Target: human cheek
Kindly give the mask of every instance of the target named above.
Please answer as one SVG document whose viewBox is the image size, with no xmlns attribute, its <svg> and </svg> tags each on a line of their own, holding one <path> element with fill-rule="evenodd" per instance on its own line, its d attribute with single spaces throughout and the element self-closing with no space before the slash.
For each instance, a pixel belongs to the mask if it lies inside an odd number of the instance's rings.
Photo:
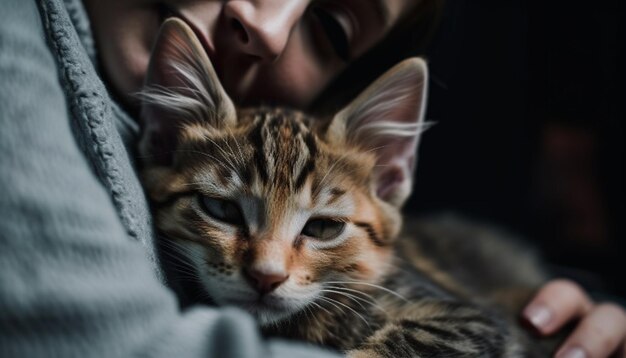
<svg viewBox="0 0 626 358">
<path fill-rule="evenodd" d="M 132 38 L 121 39 L 118 43 L 119 47 L 115 49 L 119 53 L 113 58 L 105 59 L 106 65 L 113 81 L 117 83 L 118 89 L 122 92 L 123 96 L 127 97 L 136 92 L 141 88 L 147 69 L 149 61 L 149 47 L 143 42 L 138 39 Z"/>
<path fill-rule="evenodd" d="M 92 17 L 98 49 L 104 70 L 109 80 L 119 94 L 126 102 L 131 102 L 131 96 L 141 88 L 148 64 L 151 45 L 160 24 L 159 14 L 156 6 L 150 7 L 124 7 L 117 2 L 109 8 L 105 7 L 92 8 L 93 11 L 100 11 L 97 17 Z"/>
<path fill-rule="evenodd" d="M 329 61 L 319 57 L 316 53 L 313 45 L 301 31 L 293 34 L 289 45 L 278 60 L 272 64 L 259 66 L 256 78 L 250 87 L 241 91 L 243 102 L 271 101 L 283 105 L 289 105 L 298 108 L 305 108 L 345 66 L 341 61 Z"/>
</svg>

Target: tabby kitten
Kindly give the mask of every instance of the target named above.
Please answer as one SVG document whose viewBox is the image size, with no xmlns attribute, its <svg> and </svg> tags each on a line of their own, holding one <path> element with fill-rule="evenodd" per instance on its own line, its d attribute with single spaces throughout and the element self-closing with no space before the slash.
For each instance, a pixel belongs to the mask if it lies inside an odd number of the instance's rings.
<svg viewBox="0 0 626 358">
<path fill-rule="evenodd" d="M 414 57 L 397 65 L 368 88 L 355 101 L 331 118 L 312 118 L 301 112 L 273 107 L 237 109 L 222 88 L 200 42 L 187 24 L 172 18 L 163 25 L 150 64 L 142 108 L 144 131 L 140 149 L 144 158 L 142 175 L 165 252 L 174 257 L 175 270 L 195 280 L 214 304 L 238 306 L 254 315 L 267 335 L 304 340 L 345 351 L 352 357 L 499 357 L 544 356 L 527 350 L 524 334 L 515 327 L 514 313 L 543 278 L 526 256 L 511 261 L 503 244 L 487 242 L 491 233 L 450 218 L 410 224 L 407 232 L 418 239 L 401 239 L 401 206 L 410 193 L 419 137 L 425 126 L 423 121 L 427 78 L 426 63 Z M 486 252 L 492 247 L 496 254 Z"/>
</svg>

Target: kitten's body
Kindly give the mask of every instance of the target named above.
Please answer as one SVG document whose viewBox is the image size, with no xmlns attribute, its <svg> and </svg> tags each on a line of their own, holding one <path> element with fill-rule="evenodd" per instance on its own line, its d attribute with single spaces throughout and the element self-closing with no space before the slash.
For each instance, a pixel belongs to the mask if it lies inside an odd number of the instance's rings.
<svg viewBox="0 0 626 358">
<path fill-rule="evenodd" d="M 453 221 L 430 221 L 417 225 L 407 225 L 406 235 L 399 235 L 402 219 L 399 208 L 409 194 L 418 136 L 423 128 L 426 73 L 424 62 L 412 59 L 392 69 L 354 102 L 331 119 L 313 119 L 300 112 L 274 108 L 235 110 L 216 78 L 211 66 L 190 30 L 178 21 L 166 21 L 153 55 L 142 117 L 146 121 L 142 151 L 145 157 L 143 177 L 166 253 L 173 258 L 178 272 L 194 280 L 215 304 L 239 306 L 256 316 L 266 334 L 304 340 L 348 351 L 355 357 L 444 357 L 487 356 L 500 357 L 545 356 L 522 347 L 527 339 L 515 323 L 515 314 L 533 289 L 544 280 L 527 258 L 488 238 L 479 228 Z"/>
<path fill-rule="evenodd" d="M 548 357 L 557 341 L 538 341 L 518 325 L 519 313 L 545 278 L 539 270 L 534 254 L 511 238 L 487 226 L 473 224 L 450 215 L 417 219 L 405 227 L 394 247 L 395 253 L 394 265 L 377 284 L 382 288 L 357 284 L 347 285 L 352 291 L 340 290 L 329 296 L 351 307 L 355 312 L 331 306 L 327 307 L 332 314 L 322 312 L 313 318 L 305 312 L 287 323 L 266 328 L 267 335 L 307 340 L 347 351 L 356 347 L 365 351 L 365 357 L 467 357 L 474 356 L 505 357 Z"/>
</svg>

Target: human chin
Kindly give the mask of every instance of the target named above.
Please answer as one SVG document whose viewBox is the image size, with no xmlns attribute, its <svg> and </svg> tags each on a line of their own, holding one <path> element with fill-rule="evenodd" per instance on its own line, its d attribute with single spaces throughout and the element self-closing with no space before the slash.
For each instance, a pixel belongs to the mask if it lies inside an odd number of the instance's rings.
<svg viewBox="0 0 626 358">
<path fill-rule="evenodd" d="M 325 69 L 321 69 L 313 63 L 305 61 L 299 62 L 297 66 L 282 61 L 269 65 L 250 65 L 247 71 L 235 71 L 225 68 L 222 74 L 222 82 L 226 90 L 236 103 L 245 106 L 264 104 L 287 106 L 300 109 L 305 109 L 327 84 L 333 73 Z"/>
</svg>

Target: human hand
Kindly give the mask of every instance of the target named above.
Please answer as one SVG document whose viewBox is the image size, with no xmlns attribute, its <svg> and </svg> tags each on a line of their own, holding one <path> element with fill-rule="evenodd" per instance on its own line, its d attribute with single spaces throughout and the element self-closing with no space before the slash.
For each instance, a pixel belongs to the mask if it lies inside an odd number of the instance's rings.
<svg viewBox="0 0 626 358">
<path fill-rule="evenodd" d="M 626 312 L 620 306 L 610 303 L 595 303 L 579 285 L 569 280 L 558 279 L 554 280 L 543 286 L 523 311 L 523 317 L 543 336 L 550 335 L 560 330 L 568 323 L 574 320 L 579 319 L 575 329 L 556 352 L 555 358 L 602 358 L 609 357 L 626 358 Z"/>
</svg>

